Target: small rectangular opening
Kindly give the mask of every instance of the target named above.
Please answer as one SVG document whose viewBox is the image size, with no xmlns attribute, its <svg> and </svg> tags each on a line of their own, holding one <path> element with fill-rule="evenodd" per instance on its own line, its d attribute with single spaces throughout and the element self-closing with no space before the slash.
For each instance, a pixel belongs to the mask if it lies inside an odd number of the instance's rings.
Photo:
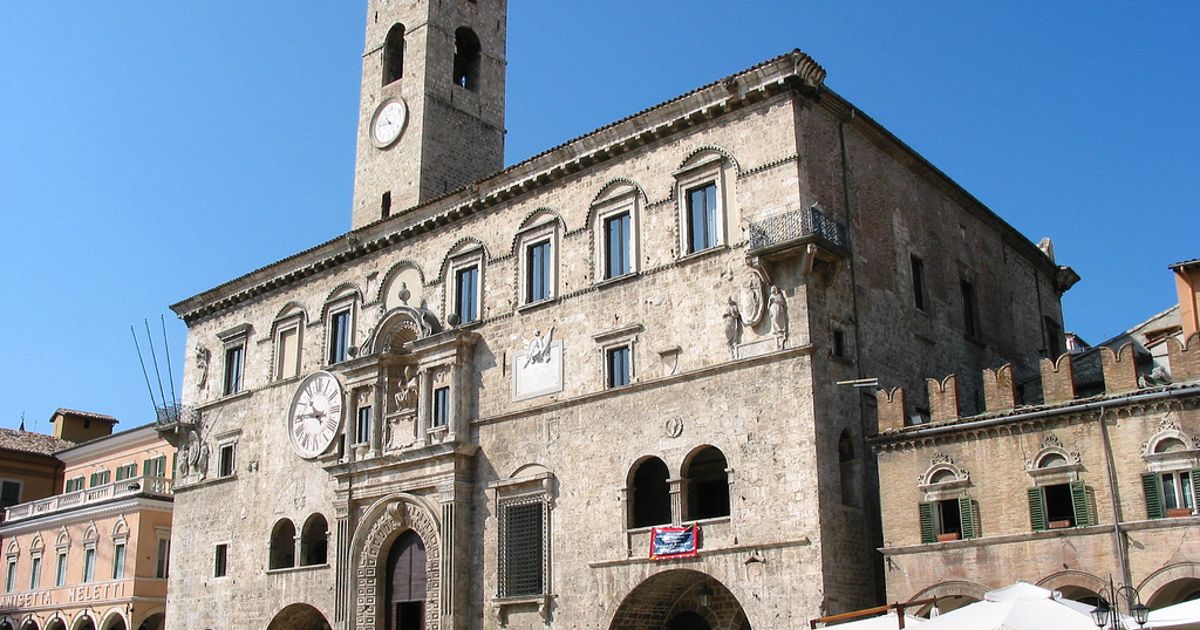
<svg viewBox="0 0 1200 630">
<path fill-rule="evenodd" d="M 1074 527 L 1076 523 L 1070 484 L 1057 484 L 1059 485 L 1046 486 L 1044 490 L 1046 506 L 1046 517 L 1050 529 Z"/>
<path fill-rule="evenodd" d="M 390 191 L 382 193 L 381 204 L 381 215 L 383 219 L 389 218 L 391 213 L 392 206 L 391 193 Z"/>
</svg>

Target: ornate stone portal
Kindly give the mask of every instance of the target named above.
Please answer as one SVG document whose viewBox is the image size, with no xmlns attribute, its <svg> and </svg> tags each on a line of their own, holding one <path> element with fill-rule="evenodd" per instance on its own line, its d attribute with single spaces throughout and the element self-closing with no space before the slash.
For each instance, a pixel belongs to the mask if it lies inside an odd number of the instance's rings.
<svg viewBox="0 0 1200 630">
<path fill-rule="evenodd" d="M 356 529 L 351 546 L 351 560 L 354 570 L 353 599 L 353 617 L 355 630 L 377 630 L 385 627 L 383 605 L 387 600 L 385 575 L 387 554 L 393 542 L 406 531 L 415 531 L 421 538 L 425 546 L 426 560 L 426 576 L 425 629 L 438 630 L 442 627 L 442 545 L 439 521 L 433 516 L 437 513 L 420 498 L 405 493 L 377 500 L 364 514 Z"/>
</svg>

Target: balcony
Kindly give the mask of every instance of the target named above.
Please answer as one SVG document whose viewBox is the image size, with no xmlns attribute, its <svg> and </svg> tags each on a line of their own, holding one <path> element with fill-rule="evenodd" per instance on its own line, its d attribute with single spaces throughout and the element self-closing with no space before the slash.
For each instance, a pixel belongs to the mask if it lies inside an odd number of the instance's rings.
<svg viewBox="0 0 1200 630">
<path fill-rule="evenodd" d="M 845 255 L 849 250 L 850 244 L 847 226 L 823 212 L 817 204 L 806 209 L 789 211 L 749 223 L 749 250 L 752 255 L 764 258 L 782 258 L 802 251 L 805 245 L 814 244 L 835 254 Z"/>
<path fill-rule="evenodd" d="M 137 496 L 164 497 L 168 498 L 173 495 L 173 483 L 170 478 L 155 476 L 139 476 L 75 492 L 56 495 L 48 498 L 20 504 L 5 509 L 3 522 L 7 524 L 27 519 L 101 503 L 116 499 Z"/>
</svg>

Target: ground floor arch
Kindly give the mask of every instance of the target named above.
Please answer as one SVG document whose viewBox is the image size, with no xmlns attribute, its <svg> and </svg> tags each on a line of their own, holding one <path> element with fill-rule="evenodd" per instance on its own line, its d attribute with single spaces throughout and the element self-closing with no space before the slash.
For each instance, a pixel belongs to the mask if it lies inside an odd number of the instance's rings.
<svg viewBox="0 0 1200 630">
<path fill-rule="evenodd" d="M 279 611 L 273 618 L 266 630 L 331 630 L 331 626 L 322 613 L 311 605 L 301 603 L 297 603 L 288 606 Z"/>
<path fill-rule="evenodd" d="M 85 613 L 76 619 L 72 625 L 70 630 L 97 630 L 95 619 L 88 614 Z"/>
<path fill-rule="evenodd" d="M 441 564 L 443 552 L 438 508 L 415 496 L 400 494 L 380 499 L 369 507 L 356 528 L 351 545 L 351 561 L 355 569 L 352 588 L 355 602 L 355 628 L 366 630 L 407 630 L 415 625 L 423 630 L 439 630 L 443 613 L 442 602 Z M 412 605 L 414 599 L 424 602 L 418 606 Z M 414 584 L 418 577 L 424 579 L 418 584 Z"/>
<path fill-rule="evenodd" d="M 634 588 L 623 600 L 609 625 L 610 630 L 658 630 L 665 628 L 672 630 L 750 630 L 750 625 L 744 610 L 734 594 L 721 582 L 702 572 L 689 569 L 675 569 L 653 575 Z"/>
<path fill-rule="evenodd" d="M 1153 609 L 1195 599 L 1200 599 L 1200 562 L 1184 562 L 1166 566 L 1156 571 L 1144 580 L 1138 588 L 1143 601 Z"/>
<path fill-rule="evenodd" d="M 982 600 L 989 588 L 974 582 L 956 580 L 943 582 L 927 587 L 908 599 L 917 600 L 936 598 L 939 612 L 945 613 Z M 924 607 L 912 613 L 919 615 L 924 615 L 930 607 Z"/>
</svg>

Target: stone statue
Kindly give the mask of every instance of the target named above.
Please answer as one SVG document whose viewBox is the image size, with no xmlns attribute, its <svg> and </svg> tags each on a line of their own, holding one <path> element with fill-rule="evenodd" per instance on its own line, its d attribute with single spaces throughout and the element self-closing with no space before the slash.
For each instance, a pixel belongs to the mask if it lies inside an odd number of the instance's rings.
<svg viewBox="0 0 1200 630">
<path fill-rule="evenodd" d="M 209 455 L 209 448 L 207 442 L 199 441 L 198 435 L 196 439 L 200 444 L 195 450 L 193 457 L 193 467 L 197 473 L 200 481 L 205 480 L 207 475 Z"/>
<path fill-rule="evenodd" d="M 737 303 L 734 298 L 730 297 L 723 315 L 725 336 L 732 353 L 735 352 L 741 329 L 741 320 Z"/>
<path fill-rule="evenodd" d="M 546 335 L 542 335 L 540 331 L 536 331 L 534 337 L 525 341 L 525 350 L 524 363 L 522 367 L 527 367 L 532 364 L 545 363 L 550 361 L 550 353 L 552 342 L 552 338 L 554 327 L 552 326 L 549 330 Z"/>
<path fill-rule="evenodd" d="M 768 309 L 771 328 L 772 333 L 775 335 L 781 349 L 788 334 L 788 323 L 786 299 L 781 290 L 776 286 L 771 286 Z"/>
<path fill-rule="evenodd" d="M 206 389 L 211 352 L 202 346 L 197 345 L 195 351 L 195 365 L 199 375 L 198 385 L 201 390 Z"/>
<path fill-rule="evenodd" d="M 404 368 L 403 379 L 394 397 L 397 411 L 407 409 L 415 408 L 417 404 L 417 397 L 418 381 L 415 366 L 408 366 Z"/>
<path fill-rule="evenodd" d="M 177 473 L 178 477 L 182 478 L 187 476 L 189 472 L 189 460 L 191 455 L 190 446 L 186 441 L 180 445 L 177 469 L 178 467 Z"/>
</svg>

